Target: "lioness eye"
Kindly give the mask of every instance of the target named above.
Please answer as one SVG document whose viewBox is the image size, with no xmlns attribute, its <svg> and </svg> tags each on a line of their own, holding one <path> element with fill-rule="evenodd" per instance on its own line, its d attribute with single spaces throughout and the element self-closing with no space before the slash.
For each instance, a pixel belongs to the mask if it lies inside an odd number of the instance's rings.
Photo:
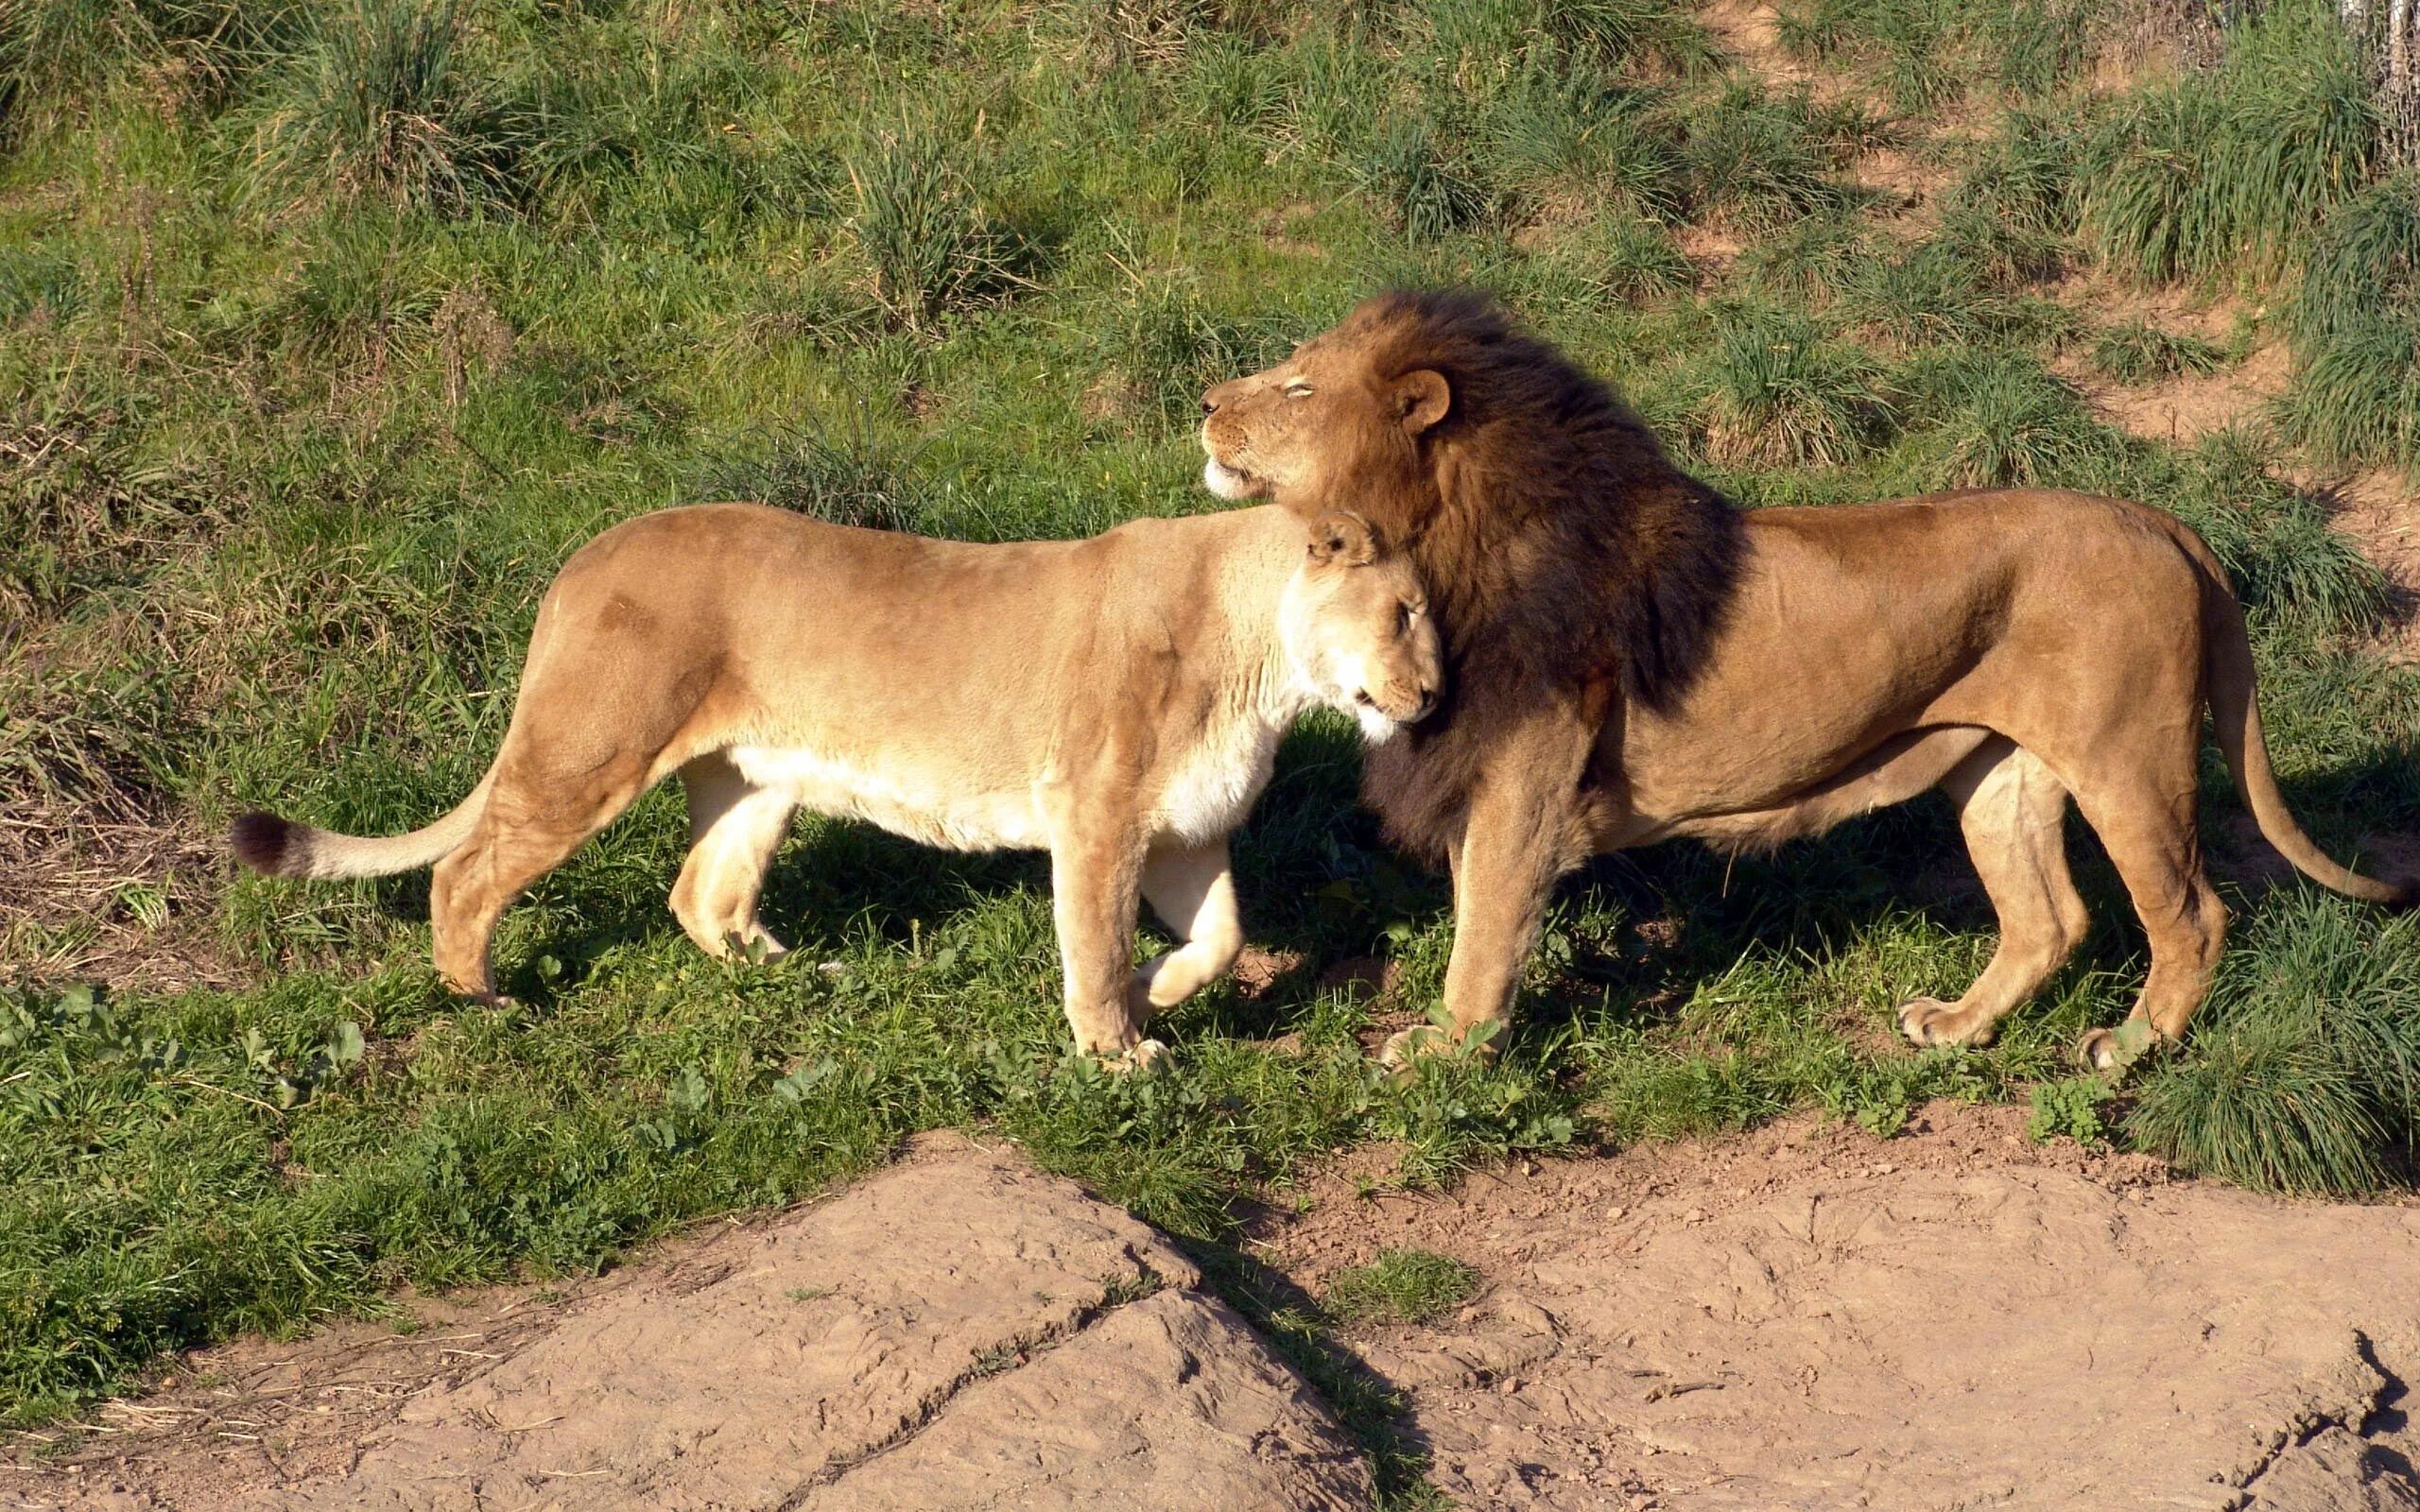
<svg viewBox="0 0 2420 1512">
<path fill-rule="evenodd" d="M 1314 390 L 1310 385 L 1298 380 L 1287 385 L 1284 390 L 1287 397 L 1297 399 L 1309 396 Z"/>
</svg>

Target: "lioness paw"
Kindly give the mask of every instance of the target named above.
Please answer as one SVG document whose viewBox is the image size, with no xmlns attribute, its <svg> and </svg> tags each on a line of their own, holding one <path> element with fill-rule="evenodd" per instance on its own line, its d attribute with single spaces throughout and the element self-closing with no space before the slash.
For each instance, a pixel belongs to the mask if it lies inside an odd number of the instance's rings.
<svg viewBox="0 0 2420 1512">
<path fill-rule="evenodd" d="M 1958 1045 L 1979 1048 L 1991 1042 L 1994 1027 L 1989 1022 L 1974 1024 L 1961 1022 L 1965 1017 L 1955 1004 L 1945 1004 L 1934 998 L 1917 998 L 1901 1005 L 1897 1019 L 1903 1034 L 1916 1046 Z"/>
</svg>

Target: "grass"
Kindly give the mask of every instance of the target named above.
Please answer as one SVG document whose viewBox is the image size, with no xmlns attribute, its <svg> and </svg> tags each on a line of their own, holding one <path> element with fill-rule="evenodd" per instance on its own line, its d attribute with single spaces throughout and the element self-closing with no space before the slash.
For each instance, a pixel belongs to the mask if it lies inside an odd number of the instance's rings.
<svg viewBox="0 0 2420 1512">
<path fill-rule="evenodd" d="M 233 876 L 216 839 L 233 810 L 260 803 L 355 831 L 413 827 L 467 792 L 501 737 L 538 593 L 575 545 L 632 512 L 707 496 L 756 496 L 829 519 L 1004 541 L 1205 507 L 1190 428 L 1203 385 L 1266 364 L 1387 282 L 1483 282 L 1626 392 L 1688 461 L 1746 502 L 1822 505 L 1967 482 L 2048 482 L 2168 505 L 2209 537 L 2251 605 L 2273 747 L 2295 807 L 2331 848 L 2420 822 L 2420 677 L 2365 650 L 2383 586 L 2250 432 L 2178 448 L 2119 437 L 2051 367 L 2106 335 L 2051 299 L 2059 273 L 2242 278 L 2295 347 L 2281 422 L 2315 453 L 2383 460 L 2411 453 L 2394 342 L 2415 326 L 2410 184 L 2366 178 L 2321 37 L 2271 6 L 2215 66 L 2097 103 L 2066 89 L 2068 10 L 1934 11 L 1902 34 L 1965 91 L 1904 112 L 1847 7 L 1818 65 L 1850 87 L 1785 91 L 1724 66 L 1673 3 L 899 8 L 66 0 L 0 12 L 0 1415 L 32 1424 L 140 1383 L 165 1350 L 380 1308 L 392 1288 L 593 1268 L 696 1216 L 797 1198 L 866 1169 L 920 1127 L 981 1125 L 1178 1234 L 1357 1425 L 1395 1506 L 1422 1504 L 1417 1454 L 1305 1299 L 1234 1257 L 1235 1211 L 1343 1147 L 1388 1141 L 1421 1181 L 1499 1157 L 1722 1131 L 1805 1106 L 1891 1132 L 1928 1097 L 2033 1100 L 2047 1117 L 2256 1185 L 2345 1192 L 2405 1179 L 2415 1110 L 2407 1076 L 2408 929 L 2290 888 L 2239 893 L 2235 950 L 2201 1033 L 2116 1103 L 2070 1086 L 2075 1038 L 2123 1014 L 2144 966 L 2116 880 L 2080 846 L 2096 935 L 1989 1052 L 1910 1054 L 1892 1038 L 1898 1000 L 1959 990 L 1989 954 L 1991 926 L 1941 804 L 1913 804 L 1766 859 L 1666 848 L 1604 862 L 1560 891 L 1503 1057 L 1394 1085 L 1366 1064 L 1364 1040 L 1433 1005 L 1451 944 L 1444 884 L 1396 858 L 1355 801 L 1358 747 L 1341 721 L 1306 722 L 1237 851 L 1250 936 L 1301 965 L 1255 994 L 1218 985 L 1163 1026 L 1173 1063 L 1124 1080 L 1065 1055 L 1044 866 L 1033 856 L 943 856 L 839 823 L 802 824 L 775 866 L 767 914 L 800 955 L 778 968 L 702 960 L 663 908 L 686 834 L 677 800 L 653 796 L 510 913 L 497 950 L 512 1009 L 453 1003 L 428 972 L 424 878 L 307 888 Z M 2190 159 L 2129 232 L 2086 147 Z M 1892 144 L 1949 178 L 1923 215 L 1854 186 L 1861 157 Z M 2124 336 L 2110 364 L 2192 363 L 2175 342 Z M 2264 137 L 2283 157 L 2215 193 Z"/>
<path fill-rule="evenodd" d="M 2325 458 L 2349 461 L 2376 460 L 2410 468 L 2420 464 L 2420 176 L 2409 174 L 2355 197 L 2325 225 L 2286 314 L 2289 335 L 2301 371 L 2282 408 L 2285 427 Z"/>
<path fill-rule="evenodd" d="M 1476 1269 L 1450 1257 L 1415 1247 L 1383 1248 L 1371 1263 L 1339 1270 L 1329 1280 L 1323 1304 L 1325 1311 L 1340 1320 L 1355 1323 L 1379 1322 L 1421 1323 L 1441 1315 L 1464 1302 L 1478 1291 L 1481 1278 Z"/>
<path fill-rule="evenodd" d="M 2137 385 L 2161 379 L 2214 373 L 2226 365 L 2226 350 L 2218 343 L 2187 334 L 2166 331 L 2137 319 L 2103 328 L 2095 335 L 2089 358 L 2096 372 L 2121 384 Z"/>
</svg>

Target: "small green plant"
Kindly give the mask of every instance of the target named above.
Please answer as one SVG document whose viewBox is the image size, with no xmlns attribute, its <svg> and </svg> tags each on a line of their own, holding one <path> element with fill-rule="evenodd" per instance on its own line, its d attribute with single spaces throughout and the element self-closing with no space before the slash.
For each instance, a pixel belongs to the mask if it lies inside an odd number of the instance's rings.
<svg viewBox="0 0 2420 1512">
<path fill-rule="evenodd" d="M 1328 1282 L 1323 1307 L 1332 1316 L 1350 1322 L 1424 1323 L 1460 1305 L 1476 1293 L 1481 1280 L 1478 1270 L 1451 1257 L 1419 1248 L 1384 1248 L 1370 1264 L 1340 1270 Z"/>
<path fill-rule="evenodd" d="M 2109 1134 L 2101 1117 L 2101 1109 L 2114 1093 L 2105 1077 L 2083 1075 L 2034 1084 L 2029 1094 L 2028 1137 L 2040 1143 L 2064 1136 L 2086 1146 L 2104 1143 Z"/>
<path fill-rule="evenodd" d="M 2226 364 L 2226 350 L 2219 344 L 2189 334 L 2164 331 L 2139 319 L 2103 328 L 2095 338 L 2090 359 L 2096 370 L 2121 384 L 2140 384 L 2159 379 L 2215 372 Z"/>
</svg>

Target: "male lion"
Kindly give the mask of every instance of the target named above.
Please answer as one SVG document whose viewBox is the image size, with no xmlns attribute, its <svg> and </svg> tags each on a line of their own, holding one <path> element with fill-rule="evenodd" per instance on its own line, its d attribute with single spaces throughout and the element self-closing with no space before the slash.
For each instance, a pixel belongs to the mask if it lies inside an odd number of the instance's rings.
<svg viewBox="0 0 2420 1512">
<path fill-rule="evenodd" d="M 1276 744 L 1314 701 L 1355 713 L 1374 741 L 1429 713 L 1439 695 L 1441 653 L 1420 584 L 1401 554 L 1380 554 L 1366 522 L 1341 512 L 1304 524 L 1274 507 L 1184 520 L 1138 520 L 1088 541 L 978 545 L 840 526 L 752 504 L 717 504 L 664 510 L 617 524 L 573 555 L 542 600 L 510 726 L 492 767 L 462 804 L 426 828 L 395 838 L 354 838 L 252 813 L 234 821 L 232 846 L 246 865 L 277 876 L 325 878 L 386 874 L 435 863 L 430 912 L 438 971 L 459 992 L 491 998 L 490 936 L 505 905 L 668 774 L 679 772 L 689 800 L 692 846 L 669 901 L 684 931 L 706 952 L 782 950 L 755 917 L 764 874 L 796 808 L 862 817 L 906 836 L 954 849 L 1049 849 L 1067 1016 L 1081 1052 L 1148 1057 L 1141 1022 L 1225 971 L 1241 947 L 1227 841 L 1269 780 Z M 1138 892 L 1185 943 L 1127 978 Z"/>
<path fill-rule="evenodd" d="M 2063 849 L 2063 815 L 2070 794 L 2106 848 L 2147 929 L 2152 963 L 2127 1038 L 2179 1037 L 2209 987 L 2226 919 L 2198 851 L 2196 766 L 2204 712 L 2262 834 L 2298 868 L 2336 891 L 2387 903 L 2410 893 L 2355 874 L 2318 852 L 2286 809 L 2261 735 L 2242 612 L 2207 545 L 2169 514 L 2129 503 L 2050 490 L 1971 491 L 1849 507 L 1738 510 L 1670 463 L 1651 433 L 1604 386 L 1468 293 L 1396 293 L 1374 298 L 1275 367 L 1204 393 L 1205 484 L 1221 498 L 1267 498 L 1305 514 L 1349 503 L 1411 556 L 1435 605 L 1452 670 L 1442 713 L 1368 758 L 1365 793 L 1400 841 L 1447 860 L 1455 882 L 1456 935 L 1443 993 L 1457 1037 L 1507 1013 L 1553 879 L 1593 853 L 1681 835 L 1735 846 L 1772 845 L 1941 785 L 1950 796 L 2002 930 L 1994 960 L 1960 1000 L 1908 1002 L 1898 1019 L 1916 1044 L 1978 1043 L 2066 959 L 2087 927 Z M 2100 1029 L 2083 1046 L 2094 1064 L 2113 1064 L 2127 1042 Z M 1426 1031 L 1407 1031 L 1390 1055 L 1421 1047 Z"/>
</svg>

